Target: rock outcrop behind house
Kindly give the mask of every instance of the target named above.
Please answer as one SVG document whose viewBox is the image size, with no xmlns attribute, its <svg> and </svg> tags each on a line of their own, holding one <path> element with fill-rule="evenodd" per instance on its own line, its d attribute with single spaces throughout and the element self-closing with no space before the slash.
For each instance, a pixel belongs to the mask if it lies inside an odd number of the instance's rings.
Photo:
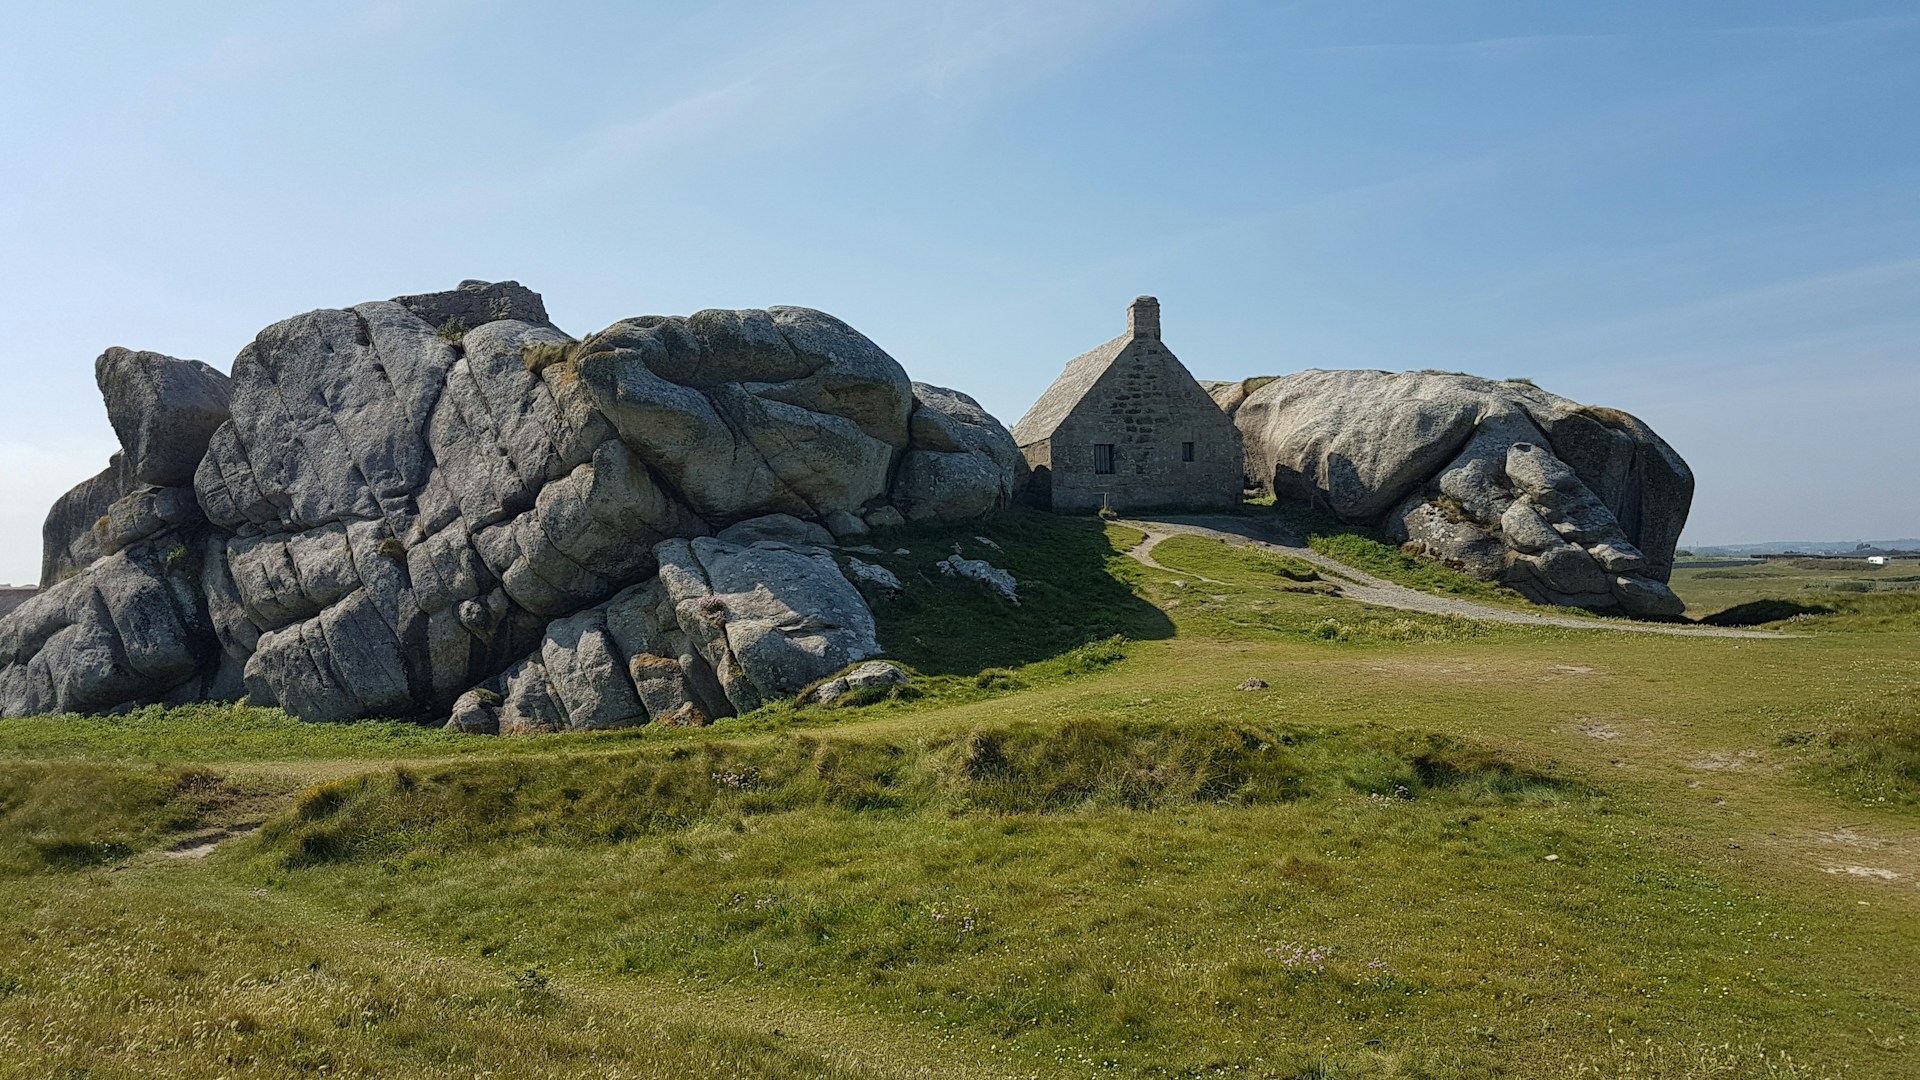
<svg viewBox="0 0 1920 1080">
<path fill-rule="evenodd" d="M 1279 497 L 1323 505 L 1348 522 L 1382 527 L 1390 536 L 1488 580 L 1504 581 L 1535 601 L 1660 618 L 1678 615 L 1684 606 L 1666 585 L 1694 487 L 1687 464 L 1643 422 L 1618 410 L 1585 406 L 1521 382 L 1499 382 L 1443 372 L 1315 371 L 1209 388 L 1242 432 L 1249 478 Z"/>
<path fill-rule="evenodd" d="M 656 720 L 696 723 L 748 709 L 877 653 L 871 614 L 825 545 L 900 520 L 970 518 L 1006 503 L 1017 453 L 1004 429 L 963 394 L 911 382 L 895 359 L 832 315 L 797 307 L 632 318 L 577 341 L 551 325 L 539 296 L 515 283 L 466 282 L 457 290 L 307 313 L 266 328 L 236 359 L 230 380 L 202 364 L 112 349 L 97 367 L 122 452 L 109 470 L 64 499 L 47 526 L 51 587 L 0 622 L 0 712 L 94 711 L 239 693 L 311 720 L 447 717 L 463 730 L 514 731 L 616 727 Z"/>
</svg>

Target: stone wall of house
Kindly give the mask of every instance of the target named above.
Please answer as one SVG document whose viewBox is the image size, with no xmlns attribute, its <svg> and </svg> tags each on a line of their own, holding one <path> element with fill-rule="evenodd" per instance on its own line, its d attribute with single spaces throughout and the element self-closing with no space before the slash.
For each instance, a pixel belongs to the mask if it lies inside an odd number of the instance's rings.
<svg viewBox="0 0 1920 1080">
<path fill-rule="evenodd" d="M 1063 512 L 1086 512 L 1109 506 L 1120 512 L 1160 508 L 1229 509 L 1241 505 L 1244 477 L 1239 430 L 1158 339 L 1156 317 L 1151 338 L 1141 332 L 1054 433 L 1047 447 L 1051 509 Z M 1095 472 L 1097 446 L 1112 446 L 1114 472 L 1108 475 Z M 1193 461 L 1185 461 L 1182 447 L 1193 443 Z"/>
<path fill-rule="evenodd" d="M 37 594 L 37 589 L 26 587 L 0 586 L 0 617 L 14 610 Z"/>
</svg>

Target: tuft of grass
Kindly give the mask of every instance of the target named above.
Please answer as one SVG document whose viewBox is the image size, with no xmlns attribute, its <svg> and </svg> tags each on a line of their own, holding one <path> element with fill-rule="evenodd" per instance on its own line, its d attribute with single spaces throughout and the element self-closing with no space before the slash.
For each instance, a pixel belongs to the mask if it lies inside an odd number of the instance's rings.
<svg viewBox="0 0 1920 1080">
<path fill-rule="evenodd" d="M 1903 703 L 1891 702 L 1877 714 L 1835 725 L 1817 739 L 1827 754 L 1813 769 L 1815 775 L 1848 801 L 1900 808 L 1920 807 L 1920 687 L 1910 688 Z"/>
<path fill-rule="evenodd" d="M 577 359 L 581 352 L 581 342 L 542 342 L 525 346 L 522 351 L 523 366 L 529 374 L 542 375 L 548 368 Z"/>
</svg>

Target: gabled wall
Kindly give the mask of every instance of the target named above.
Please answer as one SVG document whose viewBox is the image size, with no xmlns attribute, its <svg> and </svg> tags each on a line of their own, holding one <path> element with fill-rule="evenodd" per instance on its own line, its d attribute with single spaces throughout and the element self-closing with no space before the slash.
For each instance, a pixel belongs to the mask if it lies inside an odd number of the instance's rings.
<svg viewBox="0 0 1920 1080">
<path fill-rule="evenodd" d="M 1244 475 L 1239 430 L 1157 337 L 1135 336 L 1046 442 L 1044 464 L 1028 456 L 1029 468 L 1047 467 L 1051 509 L 1064 512 L 1086 512 L 1109 506 L 1120 511 L 1163 508 L 1228 509 L 1241 506 Z M 1111 474 L 1095 474 L 1095 445 L 1113 445 L 1116 470 Z M 1182 443 L 1195 443 L 1195 461 L 1182 461 Z"/>
</svg>

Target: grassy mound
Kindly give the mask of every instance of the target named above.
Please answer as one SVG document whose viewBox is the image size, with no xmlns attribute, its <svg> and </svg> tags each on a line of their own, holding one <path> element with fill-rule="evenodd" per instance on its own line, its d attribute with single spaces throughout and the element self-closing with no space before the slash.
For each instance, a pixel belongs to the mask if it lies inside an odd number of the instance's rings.
<svg viewBox="0 0 1920 1080">
<path fill-rule="evenodd" d="M 1920 693 L 1899 704 L 1893 704 L 1874 715 L 1834 725 L 1816 737 L 1829 756 L 1815 767 L 1818 775 L 1824 776 L 1842 796 L 1859 802 L 1903 808 L 1920 807 Z"/>
<path fill-rule="evenodd" d="M 0 876 L 86 868 L 125 858 L 167 836 L 197 827 L 211 814 L 240 796 L 218 774 L 196 767 L 158 769 L 75 762 L 60 763 L 0 761 Z"/>
<path fill-rule="evenodd" d="M 825 808 L 863 814 L 1045 814 L 1112 809 L 1143 811 L 1201 803 L 1256 805 L 1356 792 L 1409 799 L 1444 793 L 1467 802 L 1555 797 L 1566 784 L 1457 739 L 1373 729 L 1333 732 L 1282 725 L 1147 722 L 1088 718 L 1060 725 L 1027 723 L 908 739 L 793 733 L 751 742 L 712 741 L 597 755 L 502 759 L 368 774 L 317 787 L 260 832 L 258 849 L 283 867 L 453 851 L 499 843 L 578 844 L 613 843 L 761 815 Z"/>
<path fill-rule="evenodd" d="M 485 749 L 476 740 L 403 722 L 366 721 L 349 724 L 309 725 L 276 708 L 255 708 L 233 703 L 210 702 L 176 707 L 151 706 L 122 714 L 98 716 L 58 715 L 0 720 L 0 759 L 133 758 L 146 761 L 212 761 L 378 759 L 411 752 L 458 753 Z"/>
</svg>

